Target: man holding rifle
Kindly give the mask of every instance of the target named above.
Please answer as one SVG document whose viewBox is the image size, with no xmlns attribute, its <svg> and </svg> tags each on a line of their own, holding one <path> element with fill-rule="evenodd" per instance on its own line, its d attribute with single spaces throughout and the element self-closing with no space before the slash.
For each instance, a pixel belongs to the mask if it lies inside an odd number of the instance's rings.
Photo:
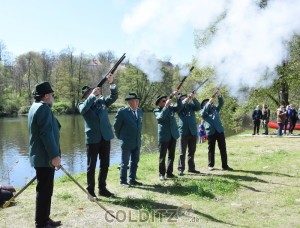
<svg viewBox="0 0 300 228">
<path fill-rule="evenodd" d="M 224 130 L 219 114 L 219 112 L 224 103 L 223 98 L 221 94 L 219 88 L 216 93 L 209 99 L 204 99 L 201 103 L 201 107 L 202 109 L 200 113 L 203 118 L 205 122 L 205 126 L 208 142 L 208 170 L 213 170 L 215 163 L 215 145 L 217 140 L 218 146 L 220 151 L 222 164 L 222 170 L 234 170 L 228 166 L 227 159 L 226 143 L 225 139 Z M 216 105 L 213 104 L 216 96 L 218 97 L 218 104 Z"/>
<path fill-rule="evenodd" d="M 165 96 L 158 96 L 155 103 L 158 107 L 153 111 L 155 115 L 157 121 L 158 127 L 158 137 L 159 145 L 158 143 L 159 151 L 159 177 L 161 181 L 165 180 L 165 177 L 170 178 L 174 178 L 173 169 L 173 164 L 175 156 L 176 142 L 179 137 L 179 133 L 178 128 L 176 121 L 175 114 L 177 110 L 182 109 L 182 100 L 177 98 L 177 105 L 172 105 L 172 99 Z M 168 150 L 168 156 L 167 169 L 165 162 L 167 152 Z M 177 90 L 171 94 L 177 96 L 178 92 Z"/>
<path fill-rule="evenodd" d="M 101 95 L 101 87 L 92 88 L 88 86 L 84 86 L 82 89 L 82 98 L 84 98 L 84 102 L 79 103 L 78 108 L 84 119 L 85 123 L 85 138 L 87 150 L 87 183 L 88 185 L 87 190 L 91 196 L 96 197 L 94 190 L 95 190 L 95 169 L 97 161 L 97 157 L 99 156 L 100 162 L 100 167 L 98 179 L 99 196 L 112 197 L 113 195 L 106 187 L 106 182 L 109 166 L 111 141 L 114 137 L 112 127 L 109 120 L 107 108 L 116 101 L 118 97 L 118 93 L 116 85 L 112 83 L 114 79 L 112 72 L 106 77 L 110 85 L 111 94 L 105 97 Z"/>
<path fill-rule="evenodd" d="M 53 192 L 54 182 L 54 174 L 55 170 L 51 166 L 59 167 L 61 165 L 60 136 L 59 130 L 61 126 L 58 121 L 54 116 L 51 110 L 51 108 L 54 102 L 54 94 L 49 82 L 43 82 L 36 85 L 33 93 L 35 101 L 30 108 L 28 115 L 29 143 L 30 160 L 31 164 L 35 169 L 37 182 L 36 189 L 36 200 L 35 221 L 36 227 L 53 227 L 61 225 L 61 221 L 54 221 L 50 219 L 51 200 Z"/>
<path fill-rule="evenodd" d="M 178 166 L 178 176 L 182 176 L 185 169 L 185 161 L 186 151 L 188 147 L 188 172 L 197 174 L 201 172 L 195 169 L 194 156 L 196 149 L 197 141 L 198 137 L 197 124 L 195 114 L 195 112 L 200 110 L 201 108 L 199 101 L 195 98 L 195 94 L 193 91 L 188 97 L 186 94 L 182 94 L 178 97 L 182 100 L 183 108 L 177 111 L 179 118 L 179 122 L 178 122 L 180 137 L 181 135 L 180 142 L 180 152 Z"/>
</svg>

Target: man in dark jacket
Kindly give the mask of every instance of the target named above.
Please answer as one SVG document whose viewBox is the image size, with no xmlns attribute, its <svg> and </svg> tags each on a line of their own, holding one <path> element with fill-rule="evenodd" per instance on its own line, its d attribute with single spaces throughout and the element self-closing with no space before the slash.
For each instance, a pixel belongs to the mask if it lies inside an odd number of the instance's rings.
<svg viewBox="0 0 300 228">
<path fill-rule="evenodd" d="M 161 181 L 165 180 L 165 173 L 167 178 L 174 178 L 173 169 L 173 164 L 175 156 L 176 142 L 179 137 L 179 133 L 178 128 L 176 121 L 175 115 L 176 111 L 182 108 L 182 100 L 177 98 L 177 105 L 172 105 L 172 99 L 168 99 L 167 96 L 158 96 L 155 104 L 159 107 L 153 110 L 157 121 L 158 127 L 158 139 L 159 145 L 158 143 L 159 151 L 159 177 Z M 168 150 L 168 156 L 167 169 L 165 162 L 167 152 Z M 177 95 L 178 91 L 176 91 L 172 94 Z"/>
<path fill-rule="evenodd" d="M 93 88 L 86 86 L 82 87 L 82 91 L 84 102 L 79 103 L 78 108 L 84 119 L 85 123 L 85 139 L 87 150 L 87 183 L 88 185 L 87 190 L 91 196 L 96 197 L 94 190 L 95 188 L 95 169 L 98 156 L 100 160 L 100 167 L 98 179 L 98 188 L 100 196 L 110 197 L 114 195 L 106 188 L 106 181 L 108 173 L 110 158 L 110 153 L 111 141 L 114 137 L 112 127 L 109 121 L 108 112 L 107 108 L 117 100 L 118 94 L 116 86 L 113 82 L 113 76 L 111 73 L 108 77 L 108 81 L 110 85 L 111 93 L 108 97 L 100 96 L 100 87 Z"/>
<path fill-rule="evenodd" d="M 254 130 L 252 135 L 255 135 L 257 132 L 257 135 L 259 135 L 260 123 L 260 122 L 262 118 L 262 112 L 259 105 L 257 105 L 256 109 L 253 111 L 252 116 L 254 126 Z"/>
<path fill-rule="evenodd" d="M 61 164 L 60 139 L 60 135 L 59 131 L 61 126 L 58 121 L 54 116 L 51 110 L 51 108 L 54 102 L 54 94 L 49 82 L 43 82 L 36 85 L 33 93 L 35 100 L 30 109 L 28 115 L 29 143 L 30 161 L 32 166 L 35 168 L 37 181 L 36 192 L 36 202 L 35 221 L 36 227 L 57 226 L 61 224 L 60 220 L 56 222 L 50 219 L 51 200 L 53 192 L 54 180 L 54 174 L 55 170 L 50 166 L 59 167 Z"/>
<path fill-rule="evenodd" d="M 262 134 L 267 135 L 268 135 L 268 125 L 270 117 L 270 110 L 266 104 L 263 105 L 262 116 L 262 122 L 263 120 L 262 124 L 264 129 L 264 133 Z"/>
<path fill-rule="evenodd" d="M 125 100 L 129 105 L 118 110 L 115 119 L 114 128 L 116 137 L 121 140 L 121 145 L 122 153 L 121 157 L 120 176 L 120 184 L 124 187 L 129 187 L 132 185 L 142 185 L 142 183 L 136 180 L 136 175 L 139 161 L 140 157 L 141 137 L 142 123 L 142 117 L 143 113 L 139 107 L 139 99 L 135 93 L 130 93 L 126 96 Z M 127 168 L 129 163 L 129 159 L 130 161 L 129 182 L 127 182 Z"/>
<path fill-rule="evenodd" d="M 216 95 L 218 96 L 218 104 L 216 105 L 213 104 L 215 98 L 205 99 L 201 102 L 202 109 L 200 113 L 205 122 L 204 123 L 207 136 L 208 144 L 208 169 L 213 171 L 215 163 L 215 146 L 217 140 L 218 146 L 220 151 L 222 164 L 222 170 L 234 170 L 228 166 L 227 159 L 226 141 L 225 140 L 224 130 L 219 114 L 219 112 L 224 103 L 223 98 L 218 90 Z"/>
<path fill-rule="evenodd" d="M 195 168 L 194 156 L 196 149 L 198 135 L 197 127 L 197 123 L 195 115 L 195 112 L 200 110 L 201 106 L 199 102 L 195 97 L 195 93 L 191 93 L 188 97 L 186 94 L 181 94 L 179 97 L 182 101 L 183 104 L 182 109 L 178 109 L 177 111 L 179 118 L 178 124 L 179 128 L 180 137 L 180 150 L 178 166 L 178 176 L 182 176 L 185 169 L 185 161 L 186 151 L 188 147 L 188 172 L 195 173 L 200 173 L 200 171 L 197 171 Z"/>
</svg>

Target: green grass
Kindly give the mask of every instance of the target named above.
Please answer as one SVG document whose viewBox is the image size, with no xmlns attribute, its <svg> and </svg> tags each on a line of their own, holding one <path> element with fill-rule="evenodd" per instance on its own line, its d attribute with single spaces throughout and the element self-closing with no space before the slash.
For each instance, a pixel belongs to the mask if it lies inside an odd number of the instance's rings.
<svg viewBox="0 0 300 228">
<path fill-rule="evenodd" d="M 158 169 L 158 153 L 142 154 L 138 170 L 138 179 L 145 185 L 132 188 L 122 188 L 119 184 L 119 171 L 116 166 L 110 167 L 107 183 L 107 188 L 116 194 L 116 198 L 99 198 L 99 203 L 112 211 L 114 215 L 119 216 L 119 220 L 115 220 L 108 216 L 103 209 L 96 204 L 87 200 L 86 195 L 66 175 L 56 180 L 52 202 L 52 218 L 62 220 L 65 227 L 203 227 L 300 227 L 300 138 L 256 137 L 248 137 L 234 136 L 227 139 L 227 144 L 229 165 L 234 168 L 234 171 L 221 171 L 219 151 L 216 149 L 216 166 L 214 171 L 207 171 L 207 143 L 197 145 L 197 151 L 195 157 L 196 169 L 201 171 L 201 175 L 186 174 L 175 179 L 159 180 Z M 14 205 L 0 211 L 0 221 L 1 227 L 34 227 L 35 191 L 35 185 L 33 184 L 17 198 Z M 82 186 L 86 187 L 86 173 L 72 175 Z M 174 164 L 174 171 L 178 160 L 177 153 Z"/>
</svg>

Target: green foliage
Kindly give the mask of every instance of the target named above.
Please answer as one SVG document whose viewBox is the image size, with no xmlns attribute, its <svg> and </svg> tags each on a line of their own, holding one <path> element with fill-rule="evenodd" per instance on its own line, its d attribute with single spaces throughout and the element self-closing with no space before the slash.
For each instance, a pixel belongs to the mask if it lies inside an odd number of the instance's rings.
<svg viewBox="0 0 300 228">
<path fill-rule="evenodd" d="M 53 105 L 52 109 L 55 114 L 67 114 L 69 112 L 70 108 L 70 104 L 66 102 L 57 102 Z"/>
<path fill-rule="evenodd" d="M 18 110 L 18 114 L 27 114 L 29 112 L 30 106 L 20 106 L 22 107 Z"/>
</svg>

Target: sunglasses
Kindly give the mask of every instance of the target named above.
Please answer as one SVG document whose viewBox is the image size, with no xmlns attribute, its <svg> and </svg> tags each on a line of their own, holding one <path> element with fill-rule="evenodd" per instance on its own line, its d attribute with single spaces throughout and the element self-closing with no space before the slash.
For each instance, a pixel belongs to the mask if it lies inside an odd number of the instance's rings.
<svg viewBox="0 0 300 228">
<path fill-rule="evenodd" d="M 168 100 L 163 99 L 165 100 L 162 100 L 160 101 L 164 103 Z"/>
</svg>

